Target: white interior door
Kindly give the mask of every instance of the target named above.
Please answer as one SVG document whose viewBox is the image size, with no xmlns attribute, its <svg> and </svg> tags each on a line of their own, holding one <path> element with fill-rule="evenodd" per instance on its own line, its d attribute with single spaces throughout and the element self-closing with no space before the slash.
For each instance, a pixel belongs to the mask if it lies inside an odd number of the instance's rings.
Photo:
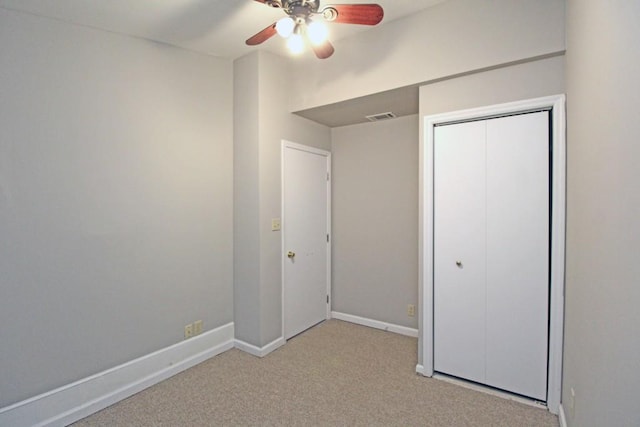
<svg viewBox="0 0 640 427">
<path fill-rule="evenodd" d="M 434 148 L 434 370 L 496 387 L 545 401 L 547 381 L 549 258 L 549 142 L 548 113 L 541 112 L 472 122 L 442 126 L 435 129 Z"/>
<path fill-rule="evenodd" d="M 329 228 L 330 224 L 330 184 L 329 179 L 331 153 L 283 141 L 283 224 L 283 319 L 285 340 L 326 319 L 328 314 L 330 258 Z"/>
</svg>

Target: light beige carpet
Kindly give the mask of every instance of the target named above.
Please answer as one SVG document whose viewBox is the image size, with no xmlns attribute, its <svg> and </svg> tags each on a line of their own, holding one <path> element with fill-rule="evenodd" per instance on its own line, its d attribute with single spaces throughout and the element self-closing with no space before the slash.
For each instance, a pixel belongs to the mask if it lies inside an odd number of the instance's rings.
<svg viewBox="0 0 640 427">
<path fill-rule="evenodd" d="M 330 319 L 292 339 L 284 346 L 261 359 L 234 349 L 213 358 L 89 417 L 78 422 L 74 426 L 271 426 L 276 425 L 303 426 L 558 426 L 558 418 L 545 410 L 475 391 L 439 380 L 422 377 L 415 373 L 417 358 L 417 339 Z"/>
</svg>

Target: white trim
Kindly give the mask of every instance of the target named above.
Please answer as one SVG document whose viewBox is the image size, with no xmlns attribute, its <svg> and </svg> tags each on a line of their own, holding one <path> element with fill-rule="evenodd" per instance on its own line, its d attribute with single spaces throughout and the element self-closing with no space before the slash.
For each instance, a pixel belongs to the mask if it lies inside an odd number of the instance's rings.
<svg viewBox="0 0 640 427">
<path fill-rule="evenodd" d="M 328 157 L 331 153 L 329 151 L 297 143 L 282 139 L 282 147 L 286 147 L 319 155 Z"/>
<path fill-rule="evenodd" d="M 418 362 L 423 368 L 422 375 L 433 376 L 433 275 L 433 172 L 433 141 L 434 127 L 439 124 L 504 115 L 514 113 L 540 109 L 548 109 L 552 111 L 553 128 L 552 201 L 551 274 L 549 352 L 547 403 L 550 413 L 558 414 L 561 392 L 563 340 L 564 304 L 566 189 L 566 140 L 565 95 L 557 95 L 539 98 L 428 116 L 424 116 L 423 139 L 421 144 L 420 167 L 421 174 L 420 187 L 420 291 L 422 307 L 420 327 L 421 331 L 422 360 Z"/>
<path fill-rule="evenodd" d="M 331 313 L 332 318 L 370 327 L 416 338 L 418 337 L 418 329 L 403 326 L 357 316 L 333 311 Z"/>
<path fill-rule="evenodd" d="M 307 152 L 323 156 L 327 159 L 327 173 L 329 178 L 327 181 L 327 232 L 329 236 L 329 242 L 327 242 L 326 291 L 329 300 L 326 306 L 326 319 L 331 319 L 331 311 L 332 297 L 331 293 L 332 255 L 331 249 L 333 240 L 331 215 L 332 211 L 332 191 L 331 180 L 332 176 L 331 163 L 331 152 L 329 151 L 316 148 L 300 144 L 283 139 L 281 142 L 281 222 L 282 226 L 281 231 L 281 335 L 286 342 L 285 327 L 285 263 L 286 259 L 285 254 L 285 235 L 286 229 L 285 206 L 284 170 L 285 164 L 285 149 L 289 148 Z"/>
<path fill-rule="evenodd" d="M 416 373 L 421 375 L 425 376 L 424 372 L 425 372 L 424 366 L 420 364 L 417 364 L 416 367 Z"/>
<path fill-rule="evenodd" d="M 4 408 L 0 408 L 0 425 L 17 427 L 26 426 L 58 426 L 67 425 L 109 406 L 227 350 L 233 348 L 234 324 L 229 323 L 215 329 L 94 375 Z"/>
<path fill-rule="evenodd" d="M 264 357 L 278 348 L 284 345 L 286 342 L 283 337 L 281 337 L 260 348 L 251 344 L 245 342 L 237 339 L 234 340 L 235 348 L 260 358 Z"/>
<path fill-rule="evenodd" d="M 560 403 L 558 412 L 559 422 L 560 427 L 568 427 L 566 416 L 563 405 L 561 404 Z"/>
<path fill-rule="evenodd" d="M 332 227 L 332 157 L 331 152 L 327 152 L 327 172 L 328 176 L 327 183 L 327 233 L 329 237 L 327 244 L 327 293 L 328 301 L 326 307 L 326 319 L 331 319 L 332 295 L 331 291 L 332 277 L 332 244 L 333 240 Z"/>
<path fill-rule="evenodd" d="M 444 374 L 437 373 L 433 375 L 433 379 L 435 379 L 466 388 L 472 390 L 481 392 L 495 396 L 503 399 L 515 401 L 539 409 L 548 410 L 547 404 L 535 400 L 517 395 L 511 393 L 468 381 L 458 378 L 449 376 Z"/>
<path fill-rule="evenodd" d="M 558 414 L 562 389 L 562 363 L 564 334 L 565 255 L 566 227 L 566 137 L 565 96 L 554 97 L 552 109 L 553 131 L 553 153 L 552 174 L 554 178 L 552 182 L 552 218 L 551 265 L 550 314 L 548 384 L 547 404 L 551 413 Z"/>
</svg>

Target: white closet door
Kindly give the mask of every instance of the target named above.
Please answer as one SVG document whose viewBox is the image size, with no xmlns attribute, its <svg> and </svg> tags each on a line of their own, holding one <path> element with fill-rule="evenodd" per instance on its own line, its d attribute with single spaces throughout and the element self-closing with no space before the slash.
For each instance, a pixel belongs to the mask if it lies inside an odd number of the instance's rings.
<svg viewBox="0 0 640 427">
<path fill-rule="evenodd" d="M 487 264 L 486 279 L 487 286 L 486 307 L 486 383 L 499 388 L 546 401 L 547 375 L 549 252 L 549 124 L 548 111 L 487 120 L 486 189 L 487 223 L 486 260 Z"/>
<path fill-rule="evenodd" d="M 485 306 L 480 303 L 485 297 L 485 160 L 485 122 L 471 122 L 462 124 L 435 127 L 434 151 L 434 370 L 484 383 L 485 371 Z"/>
<path fill-rule="evenodd" d="M 434 140 L 434 370 L 546 401 L 548 327 L 549 197 L 549 143 L 548 113 L 542 112 L 436 127 Z"/>
</svg>

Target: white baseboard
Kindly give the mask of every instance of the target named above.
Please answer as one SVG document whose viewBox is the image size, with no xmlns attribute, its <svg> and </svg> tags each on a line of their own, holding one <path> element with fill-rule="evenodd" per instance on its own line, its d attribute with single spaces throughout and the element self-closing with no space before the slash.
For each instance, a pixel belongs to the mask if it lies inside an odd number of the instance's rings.
<svg viewBox="0 0 640 427">
<path fill-rule="evenodd" d="M 560 427 L 568 427 L 568 425 L 566 419 L 566 415 L 562 404 L 560 404 L 558 410 L 558 414 Z"/>
<path fill-rule="evenodd" d="M 397 325 L 375 320 L 333 311 L 331 313 L 332 318 L 362 325 L 395 333 L 412 337 L 418 337 L 418 330 L 413 328 Z"/>
<path fill-rule="evenodd" d="M 118 366 L 37 396 L 0 409 L 0 425 L 16 427 L 29 426 L 65 426 L 98 411 L 214 356 L 234 347 L 234 324 L 230 323 L 210 331 Z"/>
<path fill-rule="evenodd" d="M 257 357 L 263 357 L 285 344 L 286 342 L 283 337 L 281 337 L 261 348 L 237 339 L 235 341 L 235 347 L 242 351 L 246 352 Z"/>
</svg>

